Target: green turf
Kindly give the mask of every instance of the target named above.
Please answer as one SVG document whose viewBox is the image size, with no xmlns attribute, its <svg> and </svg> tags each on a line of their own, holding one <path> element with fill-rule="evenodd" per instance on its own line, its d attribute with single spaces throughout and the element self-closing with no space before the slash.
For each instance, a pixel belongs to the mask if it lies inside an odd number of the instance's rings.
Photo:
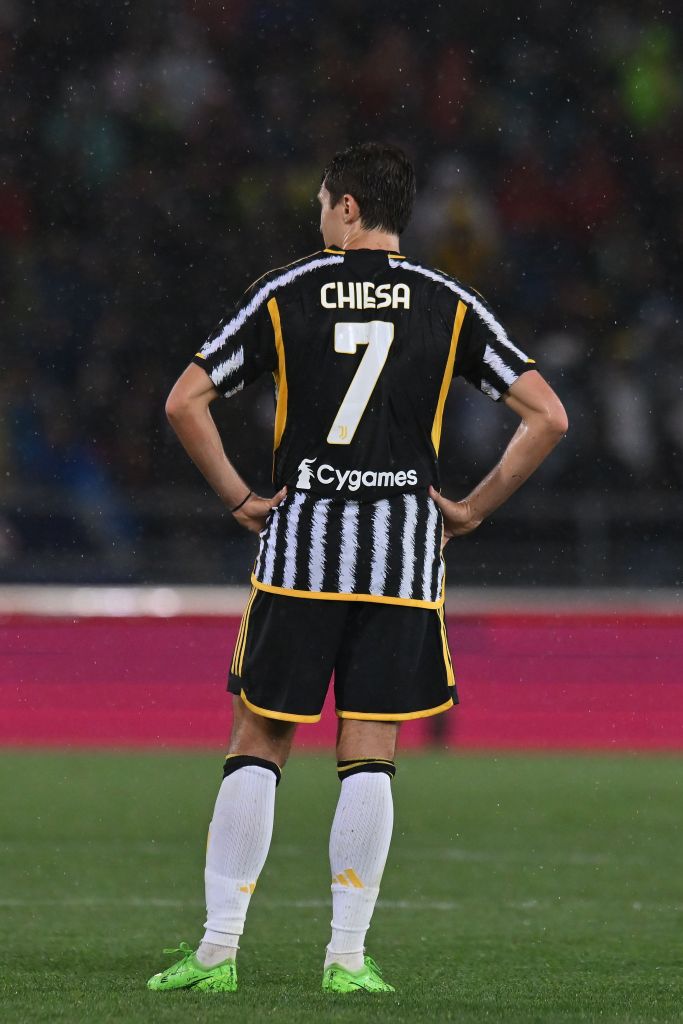
<svg viewBox="0 0 683 1024">
<path fill-rule="evenodd" d="M 160 948 L 200 937 L 203 918 L 202 865 L 206 828 L 219 778 L 220 756 L 4 753 L 0 754 L 0 925 L 2 948 L 0 1019 L 4 1022 L 279 1022 L 484 1021 L 505 1024 L 582 1021 L 631 1023 L 683 1021 L 683 888 L 681 760 L 675 758 L 401 757 L 397 780 L 395 837 L 368 948 L 398 992 L 388 996 L 324 997 L 319 990 L 323 948 L 329 936 L 327 837 L 338 786 L 331 760 L 300 756 L 291 761 L 279 790 L 274 844 L 255 896 L 240 956 L 240 990 L 235 997 L 192 993 L 162 996 L 145 991 L 146 978 L 166 963 Z"/>
</svg>

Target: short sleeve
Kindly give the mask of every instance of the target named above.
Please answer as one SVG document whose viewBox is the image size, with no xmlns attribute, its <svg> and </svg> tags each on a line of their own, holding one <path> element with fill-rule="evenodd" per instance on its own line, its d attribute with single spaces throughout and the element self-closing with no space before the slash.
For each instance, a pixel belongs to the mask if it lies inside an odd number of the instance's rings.
<svg viewBox="0 0 683 1024">
<path fill-rule="evenodd" d="M 468 296 L 468 308 L 456 354 L 454 374 L 463 377 L 476 388 L 497 402 L 523 373 L 536 367 L 536 362 L 518 347 L 485 301 L 480 296 Z"/>
<path fill-rule="evenodd" d="M 195 355 L 193 362 L 205 369 L 219 392 L 226 398 L 241 390 L 264 373 L 273 371 L 277 364 L 273 325 L 269 314 L 267 302 L 271 290 L 260 281 L 249 288 L 228 319 L 224 320 Z"/>
</svg>

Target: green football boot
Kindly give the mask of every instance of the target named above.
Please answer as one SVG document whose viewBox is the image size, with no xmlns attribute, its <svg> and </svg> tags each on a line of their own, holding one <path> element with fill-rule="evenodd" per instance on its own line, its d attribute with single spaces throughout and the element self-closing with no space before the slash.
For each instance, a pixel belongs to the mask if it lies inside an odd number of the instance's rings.
<svg viewBox="0 0 683 1024">
<path fill-rule="evenodd" d="M 394 988 L 382 979 L 379 967 L 371 957 L 367 955 L 364 958 L 364 966 L 359 972 L 351 972 L 337 964 L 331 964 L 324 971 L 321 989 L 325 992 L 345 994 L 356 991 L 379 992 L 395 992 Z"/>
<path fill-rule="evenodd" d="M 163 949 L 165 954 L 181 954 L 182 958 L 164 971 L 156 974 L 146 984 L 150 990 L 159 992 L 183 989 L 190 989 L 203 992 L 233 992 L 237 990 L 237 977 L 235 960 L 229 960 L 212 968 L 204 968 L 198 963 L 193 950 L 183 941 L 177 949 Z"/>
</svg>

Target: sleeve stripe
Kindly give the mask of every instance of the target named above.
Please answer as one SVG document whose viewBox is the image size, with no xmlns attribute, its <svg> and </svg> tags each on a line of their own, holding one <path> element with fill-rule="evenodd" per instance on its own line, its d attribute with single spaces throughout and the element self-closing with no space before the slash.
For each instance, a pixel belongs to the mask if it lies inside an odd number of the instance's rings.
<svg viewBox="0 0 683 1024">
<path fill-rule="evenodd" d="M 496 401 L 497 401 L 502 397 L 501 393 L 486 381 L 482 379 L 480 386 L 482 392 L 490 397 Z"/>
<path fill-rule="evenodd" d="M 394 269 L 402 269 L 411 270 L 428 278 L 442 284 L 467 302 L 492 332 L 500 343 L 511 350 L 521 359 L 528 361 L 529 357 L 510 340 L 504 328 L 476 296 L 451 279 L 430 269 L 408 262 L 398 262 L 389 258 L 389 264 Z"/>
<path fill-rule="evenodd" d="M 205 358 L 220 349 L 223 344 L 238 331 L 251 316 L 258 310 L 274 291 L 290 283 L 301 276 L 320 267 L 343 263 L 344 256 L 331 256 L 324 258 L 319 258 L 307 263 L 298 265 L 266 283 L 263 287 L 259 289 L 247 305 L 243 308 L 225 325 L 214 339 L 207 342 L 201 349 L 201 355 Z"/>
<path fill-rule="evenodd" d="M 241 345 L 231 356 L 229 359 L 217 365 L 209 372 L 214 384 L 218 387 L 224 379 L 239 370 L 244 364 L 244 349 Z"/>
<path fill-rule="evenodd" d="M 509 387 L 517 380 L 518 374 L 507 365 L 498 354 L 487 344 L 484 355 L 484 361 L 489 368 Z"/>
</svg>

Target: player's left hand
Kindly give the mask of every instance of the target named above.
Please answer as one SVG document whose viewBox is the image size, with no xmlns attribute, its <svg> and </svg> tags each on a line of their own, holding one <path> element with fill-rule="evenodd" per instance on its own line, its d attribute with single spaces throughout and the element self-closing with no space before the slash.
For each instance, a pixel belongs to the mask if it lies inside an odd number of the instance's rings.
<svg viewBox="0 0 683 1024">
<path fill-rule="evenodd" d="M 454 537 L 464 535 L 471 532 L 479 526 L 482 520 L 477 517 L 467 498 L 456 502 L 444 497 L 430 485 L 429 492 L 430 496 L 442 512 L 444 528 L 444 534 L 442 544 L 442 551 L 448 541 Z"/>
<path fill-rule="evenodd" d="M 233 514 L 236 521 L 251 532 L 259 533 L 264 529 L 268 516 L 273 508 L 280 504 L 287 494 L 287 489 L 285 486 L 271 498 L 263 498 L 253 493 L 242 507 Z"/>
</svg>

